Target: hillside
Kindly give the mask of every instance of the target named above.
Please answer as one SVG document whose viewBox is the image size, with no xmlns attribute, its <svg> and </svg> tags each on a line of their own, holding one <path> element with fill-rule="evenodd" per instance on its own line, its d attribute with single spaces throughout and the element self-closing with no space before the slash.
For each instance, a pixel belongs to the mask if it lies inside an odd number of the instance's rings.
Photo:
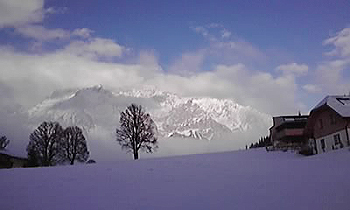
<svg viewBox="0 0 350 210">
<path fill-rule="evenodd" d="M 312 210 L 325 209 L 349 209 L 350 203 L 348 192 L 350 188 L 350 166 L 348 162 L 350 155 L 349 148 L 325 154 L 305 157 L 286 152 L 266 152 L 262 149 L 222 153 L 142 160 L 136 161 L 124 161 L 87 165 L 44 168 L 0 170 L 0 177 L 2 189 L 2 197 L 1 208 L 6 210 L 57 209 L 141 209 L 145 210 L 166 209 L 188 209 L 192 210 L 217 209 L 259 209 L 263 210 L 284 209 L 308 209 Z"/>
</svg>

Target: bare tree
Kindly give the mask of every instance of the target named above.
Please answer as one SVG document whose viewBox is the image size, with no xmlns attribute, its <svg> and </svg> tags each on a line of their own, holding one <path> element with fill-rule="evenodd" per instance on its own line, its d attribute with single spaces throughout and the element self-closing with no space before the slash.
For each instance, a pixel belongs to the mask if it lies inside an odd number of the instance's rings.
<svg viewBox="0 0 350 210">
<path fill-rule="evenodd" d="M 155 135 L 157 129 L 155 124 L 148 113 L 145 113 L 141 105 L 130 104 L 127 109 L 120 114 L 120 128 L 116 130 L 117 140 L 122 147 L 122 149 L 126 149 L 128 152 L 132 152 L 135 160 L 139 158 L 139 150 L 144 151 L 148 153 L 153 153 L 154 149 L 158 148 L 157 143 L 157 139 Z"/>
<path fill-rule="evenodd" d="M 70 164 L 73 165 L 75 160 L 79 161 L 80 162 L 85 162 L 88 160 L 89 156 L 89 150 L 88 152 L 86 141 L 81 128 L 80 128 L 76 126 L 72 126 L 66 128 L 63 133 L 63 137 L 61 141 L 60 142 L 60 155 L 61 161 L 69 161 Z"/>
<path fill-rule="evenodd" d="M 63 129 L 58 122 L 43 122 L 38 128 L 34 130 L 34 132 L 30 134 L 30 140 L 27 148 L 28 156 L 29 161 L 35 161 L 34 165 L 43 166 L 51 166 L 56 164 L 58 156 L 59 150 L 59 142 L 62 137 Z"/>
<path fill-rule="evenodd" d="M 6 136 L 2 136 L 1 138 L 0 136 L 0 150 L 4 150 L 8 145 L 10 141 L 8 140 Z"/>
</svg>

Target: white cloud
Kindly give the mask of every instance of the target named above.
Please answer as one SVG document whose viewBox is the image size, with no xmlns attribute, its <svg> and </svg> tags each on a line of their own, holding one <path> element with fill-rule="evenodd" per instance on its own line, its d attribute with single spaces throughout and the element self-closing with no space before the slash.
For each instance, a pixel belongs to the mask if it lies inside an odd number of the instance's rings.
<svg viewBox="0 0 350 210">
<path fill-rule="evenodd" d="M 72 33 L 73 36 L 78 36 L 84 38 L 90 38 L 92 33 L 94 33 L 94 31 L 90 29 L 86 28 L 78 28 L 80 29 L 75 29 Z"/>
<path fill-rule="evenodd" d="M 61 50 L 51 53 L 39 55 L 16 52 L 7 48 L 0 48 L 0 62 L 3 68 L 0 69 L 1 76 L 0 81 L 7 86 L 12 87 L 16 97 L 17 102 L 26 106 L 30 106 L 38 102 L 55 90 L 60 89 L 91 86 L 98 84 L 102 84 L 110 88 L 131 88 L 143 83 L 147 79 L 154 76 L 159 71 L 159 67 L 155 62 L 156 60 L 150 53 L 146 55 L 143 53 L 140 57 L 139 63 L 130 64 L 108 63 L 92 59 L 88 56 L 84 56 L 78 55 L 68 50 Z M 98 55 L 119 55 L 119 51 L 114 53 L 98 50 Z M 89 49 L 89 46 L 95 46 L 87 44 L 87 46 L 81 49 L 87 49 L 89 54 L 94 48 Z M 113 45 L 119 46 L 116 42 Z M 81 53 L 85 55 L 85 51 Z"/>
<path fill-rule="evenodd" d="M 42 22 L 46 15 L 57 14 L 62 14 L 66 12 L 67 8 L 55 8 L 51 7 L 44 9 L 44 0 L 0 0 L 0 29 L 7 27 L 14 28 L 21 27 L 25 26 L 29 24 L 38 23 Z"/>
<path fill-rule="evenodd" d="M 235 63 L 248 61 L 251 62 L 259 61 L 258 62 L 266 60 L 266 55 L 251 43 L 239 38 L 232 38 L 232 33 L 221 25 L 216 23 L 213 23 L 206 26 L 202 26 L 190 27 L 194 31 L 202 36 L 205 40 L 209 42 L 209 46 L 205 49 L 210 56 L 230 65 Z"/>
<path fill-rule="evenodd" d="M 327 39 L 322 43 L 325 45 L 334 45 L 335 48 L 331 51 L 327 52 L 326 55 L 333 56 L 341 56 L 343 57 L 350 56 L 350 28 L 345 28 L 339 32 L 334 36 Z"/>
<path fill-rule="evenodd" d="M 302 88 L 306 91 L 310 93 L 317 93 L 321 92 L 322 89 L 317 85 L 311 84 L 306 84 L 305 86 L 304 84 Z"/>
<path fill-rule="evenodd" d="M 172 63 L 168 69 L 168 73 L 169 72 L 180 75 L 187 76 L 192 75 L 195 73 L 200 71 L 205 57 L 205 50 L 200 50 L 196 52 L 191 52 L 183 53 L 180 58 L 176 60 Z"/>
<path fill-rule="evenodd" d="M 70 37 L 70 33 L 68 30 L 60 29 L 62 28 L 50 29 L 44 28 L 43 26 L 37 25 L 26 25 L 28 26 L 19 27 L 15 29 L 16 31 L 24 36 L 28 37 L 33 38 L 36 40 L 43 41 L 50 41 L 60 39 L 67 39 Z"/>
<path fill-rule="evenodd" d="M 84 28 L 71 31 L 60 29 L 47 29 L 41 26 L 27 25 L 16 29 L 21 33 L 40 41 L 49 41 L 57 39 L 64 39 L 71 42 L 58 50 L 48 53 L 43 53 L 39 55 L 16 52 L 7 48 L 0 48 L 0 61 L 2 65 L 0 82 L 12 87 L 16 96 L 16 100 L 25 106 L 33 105 L 55 90 L 65 88 L 70 88 L 90 86 L 100 84 L 113 89 L 120 88 L 132 88 L 147 85 L 152 85 L 161 89 L 187 96 L 205 96 L 221 98 L 231 98 L 244 105 L 248 105 L 270 114 L 295 113 L 298 108 L 294 97 L 296 89 L 295 77 L 289 74 L 276 77 L 269 73 L 249 69 L 242 63 L 236 62 L 241 60 L 264 57 L 264 54 L 250 43 L 240 40 L 230 40 L 228 35 L 223 39 L 222 35 L 215 36 L 209 33 L 208 28 L 198 27 L 194 29 L 208 40 L 210 44 L 206 49 L 185 53 L 171 64 L 167 71 L 163 71 L 156 56 L 154 51 L 141 51 L 137 59 L 133 63 L 125 64 L 110 62 L 114 58 L 123 56 L 129 49 L 110 39 L 91 37 L 92 30 Z M 205 71 L 201 68 L 208 55 L 221 59 L 226 58 L 232 63 L 219 62 Z M 212 28 L 222 29 L 222 26 L 211 25 Z"/>
<path fill-rule="evenodd" d="M 59 8 L 50 7 L 46 9 L 45 8 L 44 13 L 45 15 L 56 14 L 64 14 L 68 9 L 67 7 Z"/>
<path fill-rule="evenodd" d="M 305 64 L 290 63 L 288 64 L 284 64 L 277 67 L 276 66 L 276 71 L 279 71 L 284 73 L 285 74 L 291 74 L 297 76 L 303 76 L 307 74 L 308 72 L 308 66 Z"/>
<path fill-rule="evenodd" d="M 198 27 L 191 27 L 191 29 L 192 29 L 197 33 L 201 34 L 203 37 L 207 37 L 209 34 L 207 29 L 201 26 L 196 26 Z"/>
<path fill-rule="evenodd" d="M 211 23 L 205 26 L 202 26 L 192 27 L 193 30 L 198 33 L 204 36 L 205 37 L 211 34 L 212 38 L 215 39 L 214 36 L 208 31 L 212 31 L 214 29 L 219 30 L 221 38 L 229 38 L 231 36 L 231 32 L 225 28 L 222 24 L 216 23 Z"/>
<path fill-rule="evenodd" d="M 16 32 L 23 36 L 28 37 L 34 39 L 37 43 L 51 41 L 59 39 L 68 39 L 72 36 L 84 38 L 89 38 L 93 32 L 92 30 L 86 28 L 76 29 L 72 32 L 68 30 L 60 28 L 49 29 L 44 27 L 40 24 L 43 20 L 46 15 L 57 14 L 63 14 L 68 8 L 57 8 L 51 7 L 44 9 L 44 0 L 0 0 L 0 28 L 14 28 Z"/>
<path fill-rule="evenodd" d="M 224 29 L 221 31 L 222 35 L 221 34 L 222 38 L 229 38 L 231 36 L 231 32 L 225 29 Z"/>
<path fill-rule="evenodd" d="M 344 75 L 345 71 L 349 69 L 350 65 L 350 60 L 340 59 L 337 60 L 322 62 L 317 68 L 315 73 L 316 75 L 316 79 L 318 83 L 318 85 L 322 87 L 326 94 L 342 94 L 347 93 L 350 89 L 350 85 L 349 78 Z"/>
<path fill-rule="evenodd" d="M 46 42 L 58 40 L 66 40 L 79 37 L 85 39 L 89 39 L 94 31 L 90 29 L 86 28 L 79 28 L 72 31 L 72 32 L 68 30 L 60 28 L 49 29 L 44 27 L 40 25 L 25 25 L 27 26 L 23 26 L 15 28 L 15 31 L 23 36 L 27 37 L 32 38 L 40 42 Z"/>
<path fill-rule="evenodd" d="M 24 0 L 26 1 L 20 0 L 0 0 L 0 28 L 7 27 L 11 27 L 28 24 L 29 23 L 41 22 L 43 18 L 43 12 L 44 0 Z"/>
<path fill-rule="evenodd" d="M 243 41 L 218 41 L 212 43 L 212 49 L 217 52 L 227 54 L 232 57 L 234 57 L 243 58 L 241 57 L 247 58 L 264 59 L 265 57 L 264 53 L 263 53 L 258 49 L 254 47 L 251 43 Z"/>
<path fill-rule="evenodd" d="M 207 28 L 223 28 L 223 25 L 218 23 L 211 23 L 207 25 Z"/>
<path fill-rule="evenodd" d="M 332 56 L 330 60 L 322 61 L 317 67 L 314 74 L 315 76 L 315 83 L 322 89 L 325 94 L 345 94 L 349 92 L 350 88 L 350 80 L 349 76 L 350 66 L 350 28 L 345 28 L 334 36 L 327 39 L 322 43 L 325 45 L 331 45 L 335 48 L 325 54 L 329 56 Z"/>
<path fill-rule="evenodd" d="M 205 96 L 221 98 L 232 98 L 238 102 L 245 105 L 249 105 L 260 110 L 271 114 L 292 113 L 296 112 L 297 108 L 294 104 L 295 82 L 293 77 L 283 75 L 279 77 L 275 77 L 268 73 L 253 71 L 247 68 L 244 64 L 229 65 L 217 65 L 212 71 L 200 72 L 196 72 L 189 76 L 183 76 L 176 74 L 163 72 L 160 67 L 156 58 L 152 52 L 142 52 L 138 62 L 131 64 L 107 63 L 92 59 L 88 56 L 80 56 L 70 51 L 68 46 L 65 50 L 40 55 L 32 55 L 20 53 L 4 49 L 0 50 L 0 61 L 3 67 L 0 70 L 1 77 L 0 82 L 12 87 L 19 103 L 26 105 L 33 105 L 41 100 L 53 91 L 58 89 L 90 86 L 100 84 L 112 89 L 121 88 L 133 88 L 145 85 L 150 85 L 155 86 L 162 90 L 170 91 L 186 96 Z M 84 47 L 81 49 L 88 49 Z"/>
<path fill-rule="evenodd" d="M 122 46 L 110 39 L 96 38 L 94 38 L 87 41 L 73 41 L 61 51 L 64 53 L 73 54 L 79 56 L 87 57 L 91 59 L 95 59 L 101 57 L 111 58 L 116 57 L 120 57 L 126 50 L 126 48 Z"/>
<path fill-rule="evenodd" d="M 212 71 L 204 72 L 200 72 L 194 75 L 187 77 L 177 75 L 169 74 L 158 75 L 152 79 L 145 82 L 155 85 L 161 89 L 187 96 L 206 96 L 220 98 L 232 98 L 241 104 L 248 105 L 268 113 L 270 114 L 295 113 L 299 108 L 295 105 L 294 96 L 296 88 L 295 82 L 293 77 L 285 76 L 275 78 L 270 74 L 268 73 L 252 71 L 248 69 L 242 64 L 230 65 L 232 66 L 222 65 L 217 66 Z"/>
</svg>

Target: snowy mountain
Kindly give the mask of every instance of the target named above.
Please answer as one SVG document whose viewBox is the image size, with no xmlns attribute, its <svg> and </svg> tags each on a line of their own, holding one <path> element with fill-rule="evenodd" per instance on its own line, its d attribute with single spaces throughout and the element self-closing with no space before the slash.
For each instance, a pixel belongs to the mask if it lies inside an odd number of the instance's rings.
<svg viewBox="0 0 350 210">
<path fill-rule="evenodd" d="M 254 130 L 267 130 L 271 122 L 271 117 L 250 107 L 242 106 L 229 99 L 201 98 L 195 98 L 183 97 L 170 93 L 157 90 L 153 88 L 147 88 L 140 90 L 122 91 L 114 92 L 104 89 L 102 85 L 76 90 L 70 90 L 56 91 L 50 96 L 42 102 L 29 110 L 28 114 L 32 124 L 36 126 L 41 122 L 45 120 L 58 121 L 64 126 L 75 125 L 81 126 L 88 133 L 97 129 L 113 132 L 118 125 L 119 113 L 132 103 L 143 105 L 150 114 L 156 123 L 160 136 L 165 137 L 189 137 L 197 139 L 213 140 L 239 132 L 248 132 Z"/>
</svg>

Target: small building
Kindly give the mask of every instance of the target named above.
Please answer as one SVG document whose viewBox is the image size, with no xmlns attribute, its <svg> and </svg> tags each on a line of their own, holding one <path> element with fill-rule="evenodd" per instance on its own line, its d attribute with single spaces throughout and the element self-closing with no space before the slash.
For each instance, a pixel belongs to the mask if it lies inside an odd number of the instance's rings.
<svg viewBox="0 0 350 210">
<path fill-rule="evenodd" d="M 308 115 L 296 115 L 292 116 L 281 116 L 273 117 L 273 125 L 270 129 L 270 135 L 272 144 L 274 148 L 281 149 L 299 149 L 305 145 L 308 141 L 307 137 L 304 132 L 308 119 Z"/>
<path fill-rule="evenodd" d="M 327 96 L 318 104 L 311 110 L 306 130 L 309 141 L 314 151 L 314 154 L 318 154 L 337 149 L 341 148 L 345 146 L 350 146 L 349 134 L 350 132 L 350 96 Z"/>
<path fill-rule="evenodd" d="M 0 151 L 0 168 L 16 168 L 27 167 L 28 163 L 28 159 L 26 158 L 19 157 L 12 155 L 8 154 L 4 151 Z"/>
</svg>

